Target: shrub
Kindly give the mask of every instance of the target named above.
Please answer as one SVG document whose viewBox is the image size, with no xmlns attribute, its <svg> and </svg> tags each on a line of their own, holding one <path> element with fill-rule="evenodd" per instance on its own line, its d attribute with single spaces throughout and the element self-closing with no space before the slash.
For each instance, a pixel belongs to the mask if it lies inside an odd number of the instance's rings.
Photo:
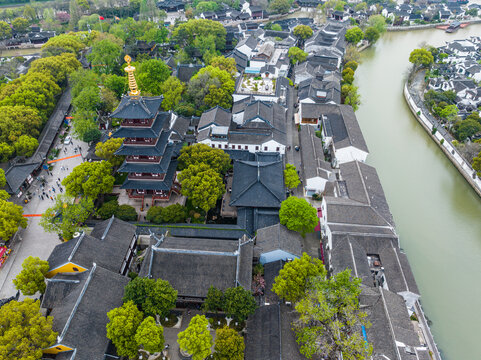
<svg viewBox="0 0 481 360">
<path fill-rule="evenodd" d="M 122 220 L 127 221 L 135 221 L 138 219 L 138 215 L 134 207 L 125 204 L 119 206 L 115 214 L 116 217 Z"/>
<path fill-rule="evenodd" d="M 112 201 L 105 202 L 97 211 L 97 215 L 104 220 L 109 218 L 113 215 L 115 215 L 119 207 L 118 201 L 116 200 L 110 200 Z"/>
<path fill-rule="evenodd" d="M 174 204 L 166 207 L 161 211 L 161 214 L 162 222 L 169 223 L 180 223 L 185 222 L 186 216 L 187 218 L 187 208 L 179 204 Z"/>
<path fill-rule="evenodd" d="M 158 224 L 162 223 L 162 214 L 163 208 L 159 206 L 151 206 L 147 212 L 147 214 L 146 219 L 150 222 L 152 222 Z"/>
</svg>

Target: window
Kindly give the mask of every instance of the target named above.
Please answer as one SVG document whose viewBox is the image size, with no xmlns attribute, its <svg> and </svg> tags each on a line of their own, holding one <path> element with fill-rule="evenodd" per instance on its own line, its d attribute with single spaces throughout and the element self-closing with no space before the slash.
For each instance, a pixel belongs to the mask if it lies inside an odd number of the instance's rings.
<svg viewBox="0 0 481 360">
<path fill-rule="evenodd" d="M 245 149 L 246 150 L 248 150 L 248 146 L 246 144 Z"/>
<path fill-rule="evenodd" d="M 211 147 L 214 148 L 215 148 L 215 144 L 212 144 Z"/>
<path fill-rule="evenodd" d="M 232 149 L 235 149 L 235 145 L 232 145 Z"/>
<path fill-rule="evenodd" d="M 255 149 L 257 152 L 259 150 L 259 146 L 256 146 Z"/>
<path fill-rule="evenodd" d="M 241 145 L 238 145 L 238 150 L 241 150 Z"/>
<path fill-rule="evenodd" d="M 266 145 L 264 148 L 264 151 L 267 151 L 268 149 L 268 147 Z"/>
<path fill-rule="evenodd" d="M 76 267 L 74 267 L 72 268 L 74 272 L 78 272 L 80 270 Z"/>
<path fill-rule="evenodd" d="M 218 145 L 219 150 L 222 146 L 221 144 L 218 144 Z"/>
<path fill-rule="evenodd" d="M 226 143 L 224 146 L 225 149 L 228 149 L 228 145 Z"/>
<path fill-rule="evenodd" d="M 276 151 L 279 152 L 280 151 L 280 147 L 276 147 Z"/>
</svg>

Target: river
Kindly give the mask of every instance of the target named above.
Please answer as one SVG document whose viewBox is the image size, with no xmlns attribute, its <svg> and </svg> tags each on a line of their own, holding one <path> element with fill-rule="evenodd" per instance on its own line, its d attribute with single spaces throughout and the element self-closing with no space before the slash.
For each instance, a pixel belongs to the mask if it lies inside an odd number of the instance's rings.
<svg viewBox="0 0 481 360">
<path fill-rule="evenodd" d="M 410 64 L 408 60 L 410 52 L 424 42 L 439 47 L 447 41 L 481 34 L 481 25 L 471 25 L 452 34 L 436 29 L 385 33 L 375 46 L 363 52 L 363 60 L 356 73 L 356 84 L 359 88 L 362 103 L 356 114 L 370 151 L 367 163 L 376 167 L 382 182 L 386 196 L 395 220 L 402 247 L 407 254 L 422 296 L 421 301 L 427 317 L 432 321 L 432 332 L 445 360 L 481 360 L 480 340 L 481 328 L 481 200 L 412 115 L 403 98 L 402 91 Z"/>
</svg>

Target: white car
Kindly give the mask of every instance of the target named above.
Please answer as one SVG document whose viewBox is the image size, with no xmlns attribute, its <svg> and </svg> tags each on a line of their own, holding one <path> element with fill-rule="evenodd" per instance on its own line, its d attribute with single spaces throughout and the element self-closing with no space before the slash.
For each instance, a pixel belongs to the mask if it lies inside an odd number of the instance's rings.
<svg viewBox="0 0 481 360">
<path fill-rule="evenodd" d="M 67 136 L 64 140 L 64 145 L 68 145 L 72 142 L 72 138 L 71 136 Z"/>
</svg>

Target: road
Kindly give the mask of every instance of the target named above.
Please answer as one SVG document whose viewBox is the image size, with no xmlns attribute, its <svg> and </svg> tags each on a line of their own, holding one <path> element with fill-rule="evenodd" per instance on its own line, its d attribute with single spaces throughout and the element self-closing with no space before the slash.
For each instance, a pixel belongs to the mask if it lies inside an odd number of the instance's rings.
<svg viewBox="0 0 481 360">
<path fill-rule="evenodd" d="M 29 256 L 36 256 L 46 261 L 55 246 L 61 243 L 56 233 L 47 233 L 39 226 L 40 217 L 30 217 L 28 220 L 28 225 L 26 229 L 20 229 L 18 234 L 19 240 L 15 244 L 11 255 L 0 271 L 0 299 L 15 295 L 16 291 L 12 281 L 21 270 L 23 261 Z M 76 157 L 54 163 L 51 177 L 43 169 L 41 174 L 47 181 L 48 185 L 45 185 L 46 192 L 54 187 L 57 192 L 50 191 L 54 200 L 56 195 L 60 193 L 55 181 L 59 178 L 62 180 L 71 172 L 73 168 L 82 162 L 82 157 Z M 47 199 L 41 200 L 38 191 L 41 193 L 40 181 L 35 180 L 29 190 L 34 195 L 29 203 L 24 206 L 24 214 L 42 214 L 46 209 L 54 204 L 54 201 Z M 72 144 L 68 145 L 59 144 L 58 138 L 55 144 L 61 148 L 60 158 L 79 154 L 73 150 L 79 145 L 82 149 L 82 154 L 86 155 L 88 149 L 87 144 L 78 140 L 74 139 Z"/>
</svg>

